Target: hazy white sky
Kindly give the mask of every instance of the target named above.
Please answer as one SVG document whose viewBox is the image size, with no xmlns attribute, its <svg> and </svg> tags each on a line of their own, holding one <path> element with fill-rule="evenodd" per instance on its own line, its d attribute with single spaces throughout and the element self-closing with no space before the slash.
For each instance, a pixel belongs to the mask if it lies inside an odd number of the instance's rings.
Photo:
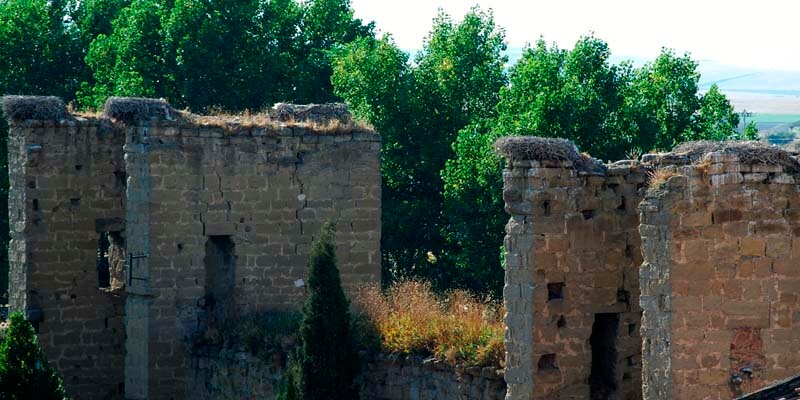
<svg viewBox="0 0 800 400">
<path fill-rule="evenodd" d="M 658 54 L 662 46 L 673 48 L 680 52 L 689 51 L 696 60 L 709 60 L 737 66 L 765 69 L 800 70 L 800 1 L 794 0 L 723 1 L 718 0 L 530 0 L 351 0 L 358 17 L 368 21 L 375 21 L 380 32 L 391 33 L 399 46 L 405 49 L 419 49 L 439 8 L 443 9 L 458 21 L 472 5 L 478 4 L 484 9 L 493 9 L 497 25 L 505 28 L 509 47 L 521 47 L 543 36 L 547 42 L 557 42 L 560 47 L 570 48 L 579 37 L 593 30 L 598 37 L 608 42 L 613 54 L 620 56 L 652 58 Z"/>
</svg>

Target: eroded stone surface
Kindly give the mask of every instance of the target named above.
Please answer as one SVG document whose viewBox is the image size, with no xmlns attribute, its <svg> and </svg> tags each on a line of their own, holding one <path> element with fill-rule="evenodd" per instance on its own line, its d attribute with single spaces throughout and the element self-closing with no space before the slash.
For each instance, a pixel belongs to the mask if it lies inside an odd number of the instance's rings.
<svg viewBox="0 0 800 400">
<path fill-rule="evenodd" d="M 276 126 L 208 124 L 154 118 L 134 125 L 106 119 L 74 117 L 57 121 L 12 121 L 9 137 L 11 244 L 11 307 L 38 318 L 39 337 L 47 357 L 63 375 L 68 392 L 86 399 L 126 398 L 135 399 L 185 399 L 187 366 L 186 346 L 194 336 L 210 329 L 218 329 L 226 318 L 266 309 L 297 309 L 304 299 L 306 273 L 309 248 L 322 223 L 329 218 L 337 219 L 337 253 L 345 289 L 380 280 L 380 214 L 379 135 L 358 129 L 319 130 L 306 124 Z M 108 287 L 100 288 L 98 255 L 107 260 Z M 114 236 L 102 250 L 101 235 Z"/>
<path fill-rule="evenodd" d="M 797 159 L 782 150 L 755 143 L 688 143 L 675 153 L 644 155 L 641 160 L 608 165 L 605 173 L 590 173 L 563 162 L 515 159 L 513 154 L 530 154 L 521 150 L 510 154 L 504 176 L 506 209 L 511 216 L 507 229 L 506 252 L 507 359 L 508 399 L 555 398 L 594 398 L 695 399 L 730 399 L 800 372 L 800 320 L 799 285 L 800 223 Z M 610 345 L 596 340 L 589 319 L 614 321 L 608 314 L 619 313 L 615 375 L 630 373 L 640 376 L 622 375 L 613 394 L 592 389 L 592 347 Z M 520 285 L 534 287 L 528 299 L 521 299 Z M 629 323 L 631 338 L 621 337 L 623 323 Z M 616 309 L 626 299 L 633 299 L 629 307 Z M 563 282 L 561 296 L 554 282 Z"/>
</svg>

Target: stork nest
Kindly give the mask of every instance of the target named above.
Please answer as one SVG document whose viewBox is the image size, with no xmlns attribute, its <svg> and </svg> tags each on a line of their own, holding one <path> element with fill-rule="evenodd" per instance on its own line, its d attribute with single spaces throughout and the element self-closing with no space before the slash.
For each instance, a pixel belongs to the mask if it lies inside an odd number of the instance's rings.
<svg viewBox="0 0 800 400">
<path fill-rule="evenodd" d="M 180 113 L 175 110 L 163 99 L 136 98 L 130 97 L 109 97 L 106 102 L 103 111 L 103 116 L 130 124 L 154 119 L 158 119 L 172 121 L 180 119 Z"/>
<path fill-rule="evenodd" d="M 800 164 L 794 156 L 789 152 L 779 147 L 756 141 L 694 141 L 684 143 L 677 146 L 672 151 L 675 155 L 684 156 L 691 162 L 697 162 L 705 155 L 712 152 L 720 152 L 736 156 L 741 163 L 747 165 L 779 165 L 791 171 L 800 171 Z"/>
<path fill-rule="evenodd" d="M 2 97 L 2 110 L 6 117 L 9 121 L 18 122 L 26 120 L 63 120 L 69 117 L 65 104 L 62 99 L 52 96 L 29 96 L 10 95 Z"/>
</svg>

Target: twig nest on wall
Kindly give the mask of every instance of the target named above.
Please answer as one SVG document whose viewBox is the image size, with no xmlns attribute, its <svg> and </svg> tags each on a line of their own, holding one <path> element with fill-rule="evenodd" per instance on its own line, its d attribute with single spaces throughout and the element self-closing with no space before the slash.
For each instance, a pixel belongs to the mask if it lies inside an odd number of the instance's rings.
<svg viewBox="0 0 800 400">
<path fill-rule="evenodd" d="M 595 159 L 586 154 L 580 153 L 576 145 L 569 140 L 558 138 L 548 138 L 532 136 L 514 136 L 499 138 L 494 145 L 495 151 L 500 155 L 510 160 L 517 161 L 523 160 L 540 161 L 561 163 L 565 167 L 570 166 L 580 171 L 584 171 L 596 174 L 604 174 L 607 168 L 601 160 Z"/>
<path fill-rule="evenodd" d="M 672 152 L 676 155 L 684 156 L 691 162 L 698 162 L 706 155 L 710 153 L 720 153 L 726 156 L 735 157 L 740 163 L 748 165 L 775 165 L 784 167 L 788 171 L 796 172 L 800 171 L 800 164 L 794 156 L 789 152 L 779 147 L 756 141 L 695 141 L 683 143 L 675 147 Z"/>
<path fill-rule="evenodd" d="M 28 96 L 10 95 L 2 97 L 2 109 L 9 121 L 17 122 L 27 120 L 62 120 L 68 118 L 69 114 L 67 113 L 66 106 L 62 99 L 52 96 Z"/>
<path fill-rule="evenodd" d="M 133 123 L 158 119 L 172 121 L 179 118 L 179 113 L 173 109 L 164 99 L 134 98 L 122 97 L 109 97 L 106 102 L 103 111 L 103 116 L 128 123 Z"/>
<path fill-rule="evenodd" d="M 286 122 L 310 122 L 324 124 L 334 121 L 338 121 L 344 124 L 351 124 L 353 121 L 347 105 L 341 103 L 311 104 L 303 105 L 284 103 L 277 103 L 273 107 L 269 112 L 271 118 L 277 121 Z"/>
</svg>

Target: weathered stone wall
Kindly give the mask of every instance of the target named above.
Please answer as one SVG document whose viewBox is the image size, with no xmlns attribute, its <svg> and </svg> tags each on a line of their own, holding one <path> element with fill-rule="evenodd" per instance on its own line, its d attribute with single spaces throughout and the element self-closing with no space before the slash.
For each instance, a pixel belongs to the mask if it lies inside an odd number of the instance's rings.
<svg viewBox="0 0 800 400">
<path fill-rule="evenodd" d="M 619 163 L 606 168 L 586 168 L 572 160 L 538 160 L 507 151 L 508 164 L 504 173 L 506 209 L 511 215 L 506 238 L 506 286 L 504 292 L 507 325 L 506 348 L 509 399 L 551 398 L 574 399 L 602 398 L 636 399 L 641 397 L 640 337 L 639 280 L 638 268 L 641 258 L 636 207 L 642 196 L 647 171 L 638 162 Z"/>
<path fill-rule="evenodd" d="M 505 398 L 506 386 L 501 370 L 491 367 L 459 367 L 455 368 L 445 363 L 431 359 L 424 360 L 418 357 L 379 356 L 376 360 L 369 362 L 363 370 L 361 377 L 362 397 L 371 400 L 501 400 Z"/>
<path fill-rule="evenodd" d="M 239 119 L 203 118 L 177 113 L 161 100 L 114 99 L 107 103 L 104 117 L 85 119 L 58 112 L 60 120 L 10 120 L 9 160 L 12 186 L 9 198 L 13 240 L 11 247 L 12 309 L 28 311 L 30 319 L 38 322 L 45 353 L 64 375 L 68 390 L 84 399 L 119 398 L 140 399 L 186 399 L 187 346 L 194 335 L 216 329 L 238 315 L 271 308 L 298 309 L 304 297 L 308 254 L 313 240 L 326 218 L 336 219 L 340 271 L 345 288 L 380 281 L 380 136 L 350 123 L 277 123 L 265 117 L 243 123 Z M 110 265 L 108 288 L 99 289 L 98 255 Z M 25 98 L 14 102 L 30 108 L 35 116 L 45 99 Z"/>
<path fill-rule="evenodd" d="M 148 127 L 148 168 L 151 182 L 150 195 L 149 251 L 150 285 L 153 297 L 150 322 L 151 344 L 150 376 L 153 381 L 151 398 L 166 398 L 180 392 L 185 358 L 182 339 L 210 328 L 217 328 L 227 319 L 242 314 L 270 308 L 290 309 L 299 307 L 304 297 L 308 255 L 312 241 L 326 218 L 337 218 L 337 251 L 342 279 L 346 287 L 379 282 L 380 201 L 379 142 L 377 135 L 367 132 L 328 134 L 303 127 L 286 127 L 276 133 L 257 128 L 230 133 L 214 127 L 176 125 L 162 122 Z M 211 237 L 229 237 L 235 268 L 227 276 L 218 271 L 209 276 Z"/>
<path fill-rule="evenodd" d="M 11 310 L 25 312 L 38 330 L 40 342 L 49 360 L 62 374 L 69 394 L 86 399 L 121 396 L 123 383 L 122 348 L 125 335 L 122 323 L 122 300 L 119 292 L 100 288 L 97 268 L 99 232 L 123 230 L 124 211 L 124 167 L 122 153 L 125 133 L 105 120 L 79 118 L 59 121 L 10 121 L 9 144 L 10 205 L 9 210 L 12 240 L 10 246 Z"/>
<path fill-rule="evenodd" d="M 507 157 L 504 197 L 510 217 L 506 242 L 507 369 L 508 399 L 567 398 L 730 399 L 800 372 L 800 301 L 797 293 L 800 289 L 800 211 L 800 165 L 795 155 L 764 144 L 699 142 L 681 145 L 670 153 L 645 155 L 640 161 L 602 165 L 582 155 L 568 142 L 548 139 L 518 138 L 501 140 L 496 147 Z M 598 356 L 594 345 L 607 346 L 611 343 L 596 340 L 597 328 L 618 322 L 616 368 L 611 381 L 618 382 L 616 395 L 593 391 L 594 371 L 587 370 Z M 641 359 L 632 349 L 641 332 Z M 639 330 L 637 301 L 643 313 Z M 636 386 L 641 369 L 641 392 Z"/>
<path fill-rule="evenodd" d="M 669 179 L 649 191 L 647 200 L 642 204 L 642 233 L 645 251 L 642 277 L 644 318 L 645 346 L 645 397 L 649 399 L 677 398 L 730 399 L 800 372 L 800 302 L 797 297 L 800 290 L 800 240 L 800 193 L 797 189 L 797 163 L 779 150 L 763 158 L 765 163 L 741 160 L 749 154 L 747 149 L 721 148 L 680 165 L 665 166 Z M 782 163 L 773 163 L 774 158 L 783 158 Z"/>
<path fill-rule="evenodd" d="M 358 383 L 361 387 L 361 398 L 367 400 L 502 400 L 505 396 L 505 384 L 501 372 L 494 368 L 455 368 L 447 364 L 417 357 L 379 356 L 363 364 Z M 191 356 L 192 372 L 187 378 L 188 385 L 187 398 L 198 400 L 250 399 L 255 398 L 269 400 L 277 397 L 284 374 L 284 367 L 279 356 L 267 361 L 255 357 L 246 352 L 223 351 L 218 353 Z"/>
</svg>

